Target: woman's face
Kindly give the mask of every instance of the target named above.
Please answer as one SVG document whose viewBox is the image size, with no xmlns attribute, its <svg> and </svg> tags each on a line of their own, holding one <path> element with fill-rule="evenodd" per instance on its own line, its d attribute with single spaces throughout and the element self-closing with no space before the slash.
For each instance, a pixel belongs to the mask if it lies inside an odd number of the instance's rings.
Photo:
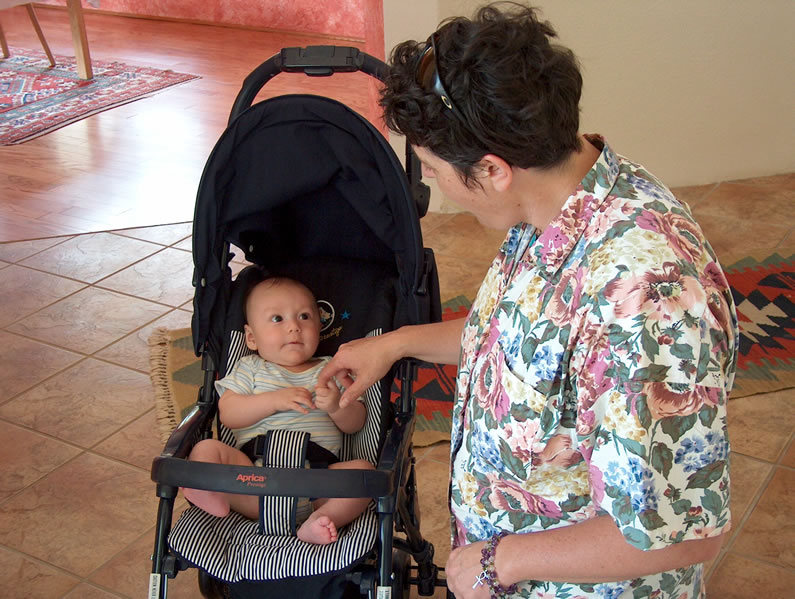
<svg viewBox="0 0 795 599">
<path fill-rule="evenodd" d="M 482 176 L 481 185 L 476 182 L 470 187 L 466 185 L 454 167 L 448 162 L 442 159 L 426 148 L 418 146 L 411 146 L 421 163 L 423 177 L 436 179 L 439 188 L 443 194 L 461 208 L 473 214 L 482 225 L 491 228 L 506 230 L 515 224 L 505 213 L 504 209 L 498 201 L 488 193 L 490 186 L 487 180 L 487 174 L 476 174 L 476 178 Z"/>
</svg>

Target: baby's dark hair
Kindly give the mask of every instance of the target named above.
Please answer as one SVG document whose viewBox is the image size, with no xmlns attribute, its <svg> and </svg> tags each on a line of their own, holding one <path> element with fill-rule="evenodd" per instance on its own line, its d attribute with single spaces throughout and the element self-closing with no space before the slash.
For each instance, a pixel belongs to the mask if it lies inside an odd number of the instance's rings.
<svg viewBox="0 0 795 599">
<path fill-rule="evenodd" d="M 247 275 L 246 287 L 242 297 L 243 309 L 244 323 L 248 325 L 248 301 L 255 288 L 264 283 L 270 286 L 275 286 L 280 284 L 289 283 L 305 289 L 314 299 L 314 295 L 308 287 L 299 281 L 285 276 L 270 275 L 262 267 L 250 267 L 250 271 Z"/>
<path fill-rule="evenodd" d="M 519 168 L 549 168 L 559 165 L 580 148 L 578 133 L 582 79 L 576 58 L 569 49 L 550 43 L 557 35 L 549 23 L 540 21 L 534 9 L 514 2 L 496 2 L 480 8 L 472 19 L 457 17 L 444 21 L 435 33 L 437 71 L 461 118 L 456 118 L 436 93 L 424 89 L 416 79 L 419 63 L 427 46 L 427 42 L 407 41 L 395 47 L 391 56 L 391 64 L 380 101 L 388 128 L 405 135 L 409 143 L 426 148 L 455 167 L 466 184 L 470 185 L 479 162 L 485 154 L 492 153 Z"/>
</svg>

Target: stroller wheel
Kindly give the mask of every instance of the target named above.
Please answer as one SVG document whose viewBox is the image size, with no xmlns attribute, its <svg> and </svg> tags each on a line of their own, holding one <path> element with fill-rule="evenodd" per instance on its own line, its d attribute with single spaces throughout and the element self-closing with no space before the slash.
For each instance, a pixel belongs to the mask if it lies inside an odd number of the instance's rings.
<svg viewBox="0 0 795 599">
<path fill-rule="evenodd" d="M 393 548 L 392 559 L 392 599 L 409 599 L 410 589 L 411 557 L 407 553 Z"/>
</svg>

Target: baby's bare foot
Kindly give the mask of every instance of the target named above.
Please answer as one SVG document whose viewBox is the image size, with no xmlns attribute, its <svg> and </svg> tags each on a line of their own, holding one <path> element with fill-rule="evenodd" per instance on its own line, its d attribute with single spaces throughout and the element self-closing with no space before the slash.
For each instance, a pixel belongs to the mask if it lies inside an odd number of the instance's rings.
<svg viewBox="0 0 795 599">
<path fill-rule="evenodd" d="M 318 544 L 329 544 L 336 541 L 338 535 L 336 527 L 334 523 L 329 517 L 321 515 L 314 516 L 314 514 L 301 525 L 297 532 L 297 537 L 301 540 L 309 543 Z"/>
</svg>

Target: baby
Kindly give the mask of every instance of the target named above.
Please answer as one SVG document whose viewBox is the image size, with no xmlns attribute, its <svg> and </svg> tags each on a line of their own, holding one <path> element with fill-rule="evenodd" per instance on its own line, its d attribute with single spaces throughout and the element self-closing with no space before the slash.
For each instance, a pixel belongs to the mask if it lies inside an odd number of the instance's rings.
<svg viewBox="0 0 795 599">
<path fill-rule="evenodd" d="M 317 375 L 329 359 L 313 357 L 319 343 L 320 321 L 317 303 L 311 292 L 299 282 L 285 278 L 269 278 L 252 285 L 245 298 L 245 343 L 258 354 L 242 357 L 227 375 L 215 385 L 220 395 L 219 408 L 220 419 L 235 435 L 236 449 L 216 439 L 201 440 L 192 450 L 189 460 L 244 466 L 253 466 L 253 447 L 255 438 L 270 429 L 294 429 L 311 433 L 308 461 L 326 463 L 330 469 L 374 469 L 367 460 L 337 461 L 344 433 L 356 433 L 365 424 L 366 408 L 362 401 L 352 401 L 345 408 L 339 406 L 340 390 L 332 379 L 327 386 L 317 386 Z M 337 541 L 338 529 L 355 519 L 368 505 L 370 498 L 321 498 L 299 504 L 298 522 L 305 518 L 297 531 L 298 538 L 309 543 L 326 544 Z M 186 499 L 212 515 L 225 516 L 232 509 L 251 519 L 259 517 L 259 500 L 257 496 L 226 493 L 184 488 Z"/>
</svg>

